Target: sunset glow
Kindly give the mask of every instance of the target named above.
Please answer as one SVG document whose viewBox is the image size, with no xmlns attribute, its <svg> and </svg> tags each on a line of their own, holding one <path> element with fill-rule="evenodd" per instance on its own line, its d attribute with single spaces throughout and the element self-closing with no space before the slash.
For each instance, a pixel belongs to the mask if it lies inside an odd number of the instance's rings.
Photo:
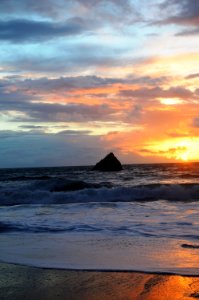
<svg viewBox="0 0 199 300">
<path fill-rule="evenodd" d="M 31 0 L 26 1 L 9 0 L 0 2 L 1 25 L 0 36 L 1 43 L 0 52 L 1 57 L 0 74 L 0 135 L 1 139 L 0 154 L 4 159 L 0 162 L 0 167 L 15 166 L 93 164 L 100 157 L 111 151 L 115 152 L 123 163 L 140 163 L 194 161 L 199 161 L 199 143 L 199 112 L 198 108 L 199 92 L 199 71 L 198 67 L 199 55 L 198 23 L 199 3 L 194 0 L 162 0 L 136 1 L 130 0 L 120 1 L 112 0 L 104 1 L 84 0 L 64 1 L 44 0 L 35 3 Z M 75 152 L 75 158 L 71 157 Z"/>
</svg>

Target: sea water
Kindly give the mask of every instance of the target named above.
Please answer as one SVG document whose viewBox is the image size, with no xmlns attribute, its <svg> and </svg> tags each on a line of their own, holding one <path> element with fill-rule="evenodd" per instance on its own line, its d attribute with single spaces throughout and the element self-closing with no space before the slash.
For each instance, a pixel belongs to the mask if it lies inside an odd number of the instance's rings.
<svg viewBox="0 0 199 300">
<path fill-rule="evenodd" d="M 199 163 L 193 163 L 175 164 L 126 165 L 121 172 L 104 172 L 92 171 L 90 167 L 27 168 L 23 169 L 0 169 L 0 261 L 54 268 L 97 270 L 107 270 L 140 271 L 199 275 Z"/>
</svg>

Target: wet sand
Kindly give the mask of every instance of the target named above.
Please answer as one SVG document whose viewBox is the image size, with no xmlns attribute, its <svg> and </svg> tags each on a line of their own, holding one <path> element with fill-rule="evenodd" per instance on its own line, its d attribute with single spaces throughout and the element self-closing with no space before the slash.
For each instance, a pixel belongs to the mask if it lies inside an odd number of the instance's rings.
<svg viewBox="0 0 199 300">
<path fill-rule="evenodd" d="M 54 300 L 58 299 L 63 300 L 117 300 L 139 299 L 150 300 L 156 300 L 199 299 L 199 277 L 170 275 L 150 274 L 131 272 L 99 272 L 77 271 L 73 271 L 50 269 L 46 269 L 10 264 L 0 263 L 0 300 L 27 300 Z"/>
</svg>

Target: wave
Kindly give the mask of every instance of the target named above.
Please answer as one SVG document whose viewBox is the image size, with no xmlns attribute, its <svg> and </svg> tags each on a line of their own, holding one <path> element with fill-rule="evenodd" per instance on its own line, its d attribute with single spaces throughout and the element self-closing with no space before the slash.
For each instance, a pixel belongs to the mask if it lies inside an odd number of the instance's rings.
<svg viewBox="0 0 199 300">
<path fill-rule="evenodd" d="M 8 178 L 10 177 L 6 178 L 7 177 L 3 178 L 0 178 L 0 181 L 22 181 L 37 180 L 48 180 L 52 178 L 52 177 L 47 175 L 39 176 L 27 176 L 21 175 L 23 176 L 19 176 Z"/>
<path fill-rule="evenodd" d="M 183 174 L 180 174 L 179 177 L 185 179 L 194 179 L 192 178 L 198 179 L 199 178 L 199 174 L 194 174 L 187 173 Z"/>
<path fill-rule="evenodd" d="M 198 243 L 199 237 L 196 229 L 194 235 L 191 228 L 188 234 L 187 231 L 187 227 L 183 227 L 185 231 L 177 231 L 178 225 L 175 223 L 172 224 L 173 230 L 169 229 L 169 227 L 156 226 L 154 227 L 150 225 L 144 225 L 140 222 L 139 224 L 133 223 L 125 225 L 117 224 L 111 225 L 107 223 L 103 223 L 97 222 L 95 224 L 75 223 L 66 223 L 68 222 L 60 223 L 53 222 L 51 217 L 42 224 L 36 220 L 33 222 L 29 222 L 22 219 L 17 222 L 12 220 L 8 222 L 4 221 L 5 222 L 0 221 L 0 233 L 32 233 L 50 233 L 54 234 L 59 233 L 81 233 L 87 233 L 96 234 L 101 233 L 105 236 L 129 236 L 149 238 L 164 238 L 177 239 L 180 241 L 186 241 L 186 243 L 181 244 L 181 247 L 186 248 L 199 249 L 199 245 Z M 172 233 L 175 231 L 175 234 Z"/>
<path fill-rule="evenodd" d="M 30 232 L 59 232 L 64 230 L 57 228 L 53 228 L 45 226 L 31 226 L 25 225 L 21 223 L 17 224 L 12 223 L 0 222 L 0 233 L 13 231 Z"/>
<path fill-rule="evenodd" d="M 46 186 L 48 188 L 49 185 L 49 187 L 51 192 L 63 192 L 80 190 L 84 189 L 95 188 L 100 188 L 101 186 L 101 184 L 88 183 L 89 182 L 79 181 L 74 181 L 58 178 L 60 179 L 55 179 L 50 181 L 48 185 L 48 182 Z M 108 187 L 108 184 L 107 185 Z"/>
<path fill-rule="evenodd" d="M 39 225 L 33 224 L 25 224 L 22 222 L 17 223 L 5 222 L 0 222 L 0 233 L 7 232 L 12 232 L 10 231 L 19 232 L 17 231 L 23 232 L 42 233 L 49 232 L 53 233 L 66 232 L 91 232 L 102 231 L 103 229 L 96 226 L 87 225 L 83 224 L 69 225 L 65 224 L 61 226 L 57 226 L 54 224 Z"/>
<path fill-rule="evenodd" d="M 189 184 L 155 184 L 126 187 L 114 187 L 107 183 L 95 184 L 79 181 L 71 181 L 57 178 L 52 180 L 34 182 L 21 185 L 0 187 L 0 205 L 38 204 L 53 204 L 99 202 L 122 202 L 145 201 L 165 200 L 174 201 L 195 201 L 199 200 L 199 184 L 195 183 Z"/>
</svg>

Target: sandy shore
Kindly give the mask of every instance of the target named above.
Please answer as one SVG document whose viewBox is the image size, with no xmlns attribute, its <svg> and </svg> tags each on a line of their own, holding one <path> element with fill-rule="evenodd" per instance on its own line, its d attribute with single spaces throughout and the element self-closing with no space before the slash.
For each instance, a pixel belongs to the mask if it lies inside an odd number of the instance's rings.
<svg viewBox="0 0 199 300">
<path fill-rule="evenodd" d="M 50 269 L 45 269 L 1 263 L 0 266 L 0 299 L 3 300 L 34 300 L 32 299 L 41 300 L 54 300 L 58 299 L 63 300 L 113 300 L 126 300 L 130 299 L 159 300 L 195 299 L 199 298 L 199 277 L 188 277 L 184 276 L 166 275 L 123 272 L 97 272 L 73 271 Z"/>
</svg>

